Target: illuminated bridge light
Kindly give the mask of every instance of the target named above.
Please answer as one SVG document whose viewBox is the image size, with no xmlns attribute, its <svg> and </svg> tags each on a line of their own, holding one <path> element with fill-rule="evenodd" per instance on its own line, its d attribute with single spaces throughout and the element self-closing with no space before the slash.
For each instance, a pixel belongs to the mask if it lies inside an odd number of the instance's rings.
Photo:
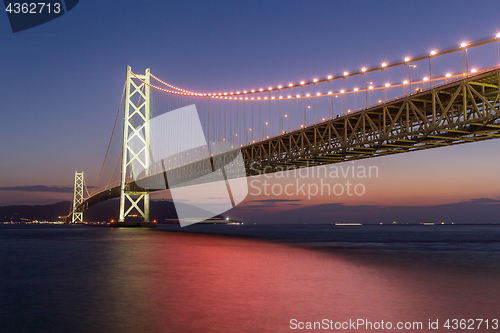
<svg viewBox="0 0 500 333">
<path fill-rule="evenodd" d="M 405 57 L 404 60 L 406 62 L 410 61 L 410 58 L 409 57 Z"/>
<path fill-rule="evenodd" d="M 331 75 L 330 75 L 328 76 L 328 80 L 330 80 L 334 77 Z"/>
<path fill-rule="evenodd" d="M 460 46 L 462 47 L 460 48 L 464 48 L 468 45 L 464 42 L 463 43 L 462 42 Z"/>
</svg>

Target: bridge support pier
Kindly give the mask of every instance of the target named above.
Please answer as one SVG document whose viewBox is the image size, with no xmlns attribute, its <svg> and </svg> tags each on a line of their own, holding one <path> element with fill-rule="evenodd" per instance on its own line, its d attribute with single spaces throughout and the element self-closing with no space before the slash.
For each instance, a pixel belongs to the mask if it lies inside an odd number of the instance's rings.
<svg viewBox="0 0 500 333">
<path fill-rule="evenodd" d="M 72 215 L 72 219 L 71 221 L 73 224 L 78 223 L 83 223 L 83 208 L 77 209 L 84 200 L 83 195 L 84 179 L 83 172 L 75 171 L 74 192 L 73 204 Z"/>
<path fill-rule="evenodd" d="M 156 226 L 156 222 L 149 222 L 149 190 L 141 188 L 135 183 L 138 179 L 149 175 L 150 157 L 149 153 L 150 141 L 150 121 L 151 117 L 150 106 L 150 69 L 146 70 L 145 75 L 133 75 L 129 65 L 127 71 L 124 125 L 122 159 L 120 199 L 120 213 L 118 221 L 112 224 L 112 226 L 147 227 L 152 227 Z M 130 183 L 131 179 L 135 182 Z"/>
</svg>

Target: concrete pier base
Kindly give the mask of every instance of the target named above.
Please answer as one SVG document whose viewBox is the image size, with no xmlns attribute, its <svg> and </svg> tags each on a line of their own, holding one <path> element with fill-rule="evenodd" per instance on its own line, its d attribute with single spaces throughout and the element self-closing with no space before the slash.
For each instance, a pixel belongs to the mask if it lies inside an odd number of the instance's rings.
<svg viewBox="0 0 500 333">
<path fill-rule="evenodd" d="M 149 228 L 155 228 L 157 227 L 157 223 L 155 222 L 150 222 L 152 221 L 146 222 L 126 221 L 124 222 L 114 222 L 110 223 L 109 227 L 130 227 Z"/>
</svg>

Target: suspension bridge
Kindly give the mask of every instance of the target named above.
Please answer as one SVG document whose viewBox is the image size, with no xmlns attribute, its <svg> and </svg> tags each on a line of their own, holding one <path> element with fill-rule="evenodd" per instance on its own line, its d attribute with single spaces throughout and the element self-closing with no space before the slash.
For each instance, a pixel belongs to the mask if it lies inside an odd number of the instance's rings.
<svg viewBox="0 0 500 333">
<path fill-rule="evenodd" d="M 126 225 L 130 217 L 139 217 L 142 222 L 130 222 L 131 225 L 155 226 L 149 219 L 149 193 L 178 186 L 211 181 L 206 175 L 219 170 L 241 156 L 245 171 L 224 175 L 227 179 L 245 177 L 413 151 L 492 139 L 500 137 L 499 89 L 500 85 L 500 33 L 496 36 L 419 55 L 335 75 L 278 85 L 264 85 L 260 88 L 222 92 L 195 92 L 177 87 L 158 78 L 148 70 L 143 74 L 134 73 L 128 66 L 125 85 L 107 153 L 97 181 L 91 192 L 87 190 L 82 173 L 76 171 L 73 207 L 66 219 L 68 223 L 82 223 L 84 210 L 98 203 L 114 198 L 120 198 L 120 210 L 116 225 Z M 177 151 L 160 160 L 154 160 L 151 151 L 151 119 L 190 106 L 195 106 L 207 144 L 202 147 L 194 141 L 180 144 L 190 148 Z M 110 161 L 110 148 L 121 111 L 124 121 L 120 151 L 117 161 Z M 111 165 L 113 170 L 107 182 L 99 186 L 106 165 Z M 164 132 L 161 137 L 165 145 L 176 145 L 176 138 Z M 472 67 L 472 49 L 481 59 L 481 67 Z M 184 124 L 185 130 L 189 132 L 194 124 Z M 165 187 L 149 186 L 160 181 Z"/>
</svg>

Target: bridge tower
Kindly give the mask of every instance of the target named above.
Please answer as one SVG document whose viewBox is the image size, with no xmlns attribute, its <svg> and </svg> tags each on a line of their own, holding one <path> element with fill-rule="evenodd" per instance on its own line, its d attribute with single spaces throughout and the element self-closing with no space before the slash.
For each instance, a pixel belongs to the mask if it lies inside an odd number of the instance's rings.
<svg viewBox="0 0 500 333">
<path fill-rule="evenodd" d="M 150 106 L 150 70 L 147 68 L 144 75 L 133 75 L 129 65 L 127 69 L 126 90 L 124 124 L 122 160 L 120 196 L 120 214 L 117 226 L 154 226 L 157 224 L 149 222 L 149 191 L 136 185 L 135 180 L 148 176 L 150 161 L 149 149 L 150 145 L 150 125 L 149 121 L 151 117 Z M 133 217 L 142 218 L 142 222 L 135 221 L 135 222 L 129 220 Z M 128 216 L 129 221 L 126 221 Z"/>
<path fill-rule="evenodd" d="M 77 208 L 83 201 L 84 176 L 82 172 L 75 171 L 74 192 L 73 206 L 72 217 L 72 223 L 83 223 L 83 209 L 81 208 L 77 210 Z"/>
</svg>

